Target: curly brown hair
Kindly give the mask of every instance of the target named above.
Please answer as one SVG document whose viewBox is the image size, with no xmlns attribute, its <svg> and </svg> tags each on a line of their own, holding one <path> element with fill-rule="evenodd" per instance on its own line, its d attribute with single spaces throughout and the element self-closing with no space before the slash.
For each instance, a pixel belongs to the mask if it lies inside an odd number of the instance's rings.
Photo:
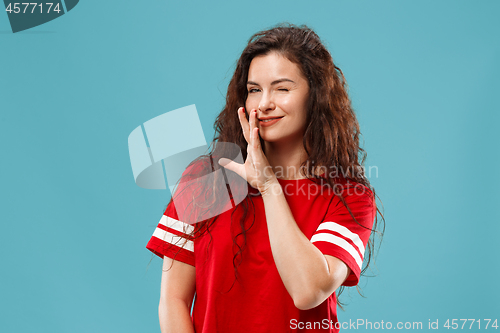
<svg viewBox="0 0 500 333">
<path fill-rule="evenodd" d="M 227 178 L 227 171 L 216 162 L 223 156 L 227 157 L 236 155 L 216 143 L 230 142 L 239 147 L 244 159 L 246 159 L 247 145 L 237 113 L 238 108 L 245 105 L 248 93 L 247 88 L 248 71 L 253 58 L 276 52 L 297 65 L 307 79 L 310 87 L 307 108 L 307 125 L 302 141 L 309 158 L 300 166 L 306 177 L 316 182 L 335 188 L 338 178 L 327 172 L 324 177 L 317 176 L 316 168 L 341 170 L 344 179 L 358 183 L 368 189 L 373 201 L 378 197 L 365 175 L 363 166 L 367 154 L 359 145 L 359 124 L 349 98 L 347 84 L 341 69 L 334 64 L 330 53 L 313 30 L 305 25 L 298 26 L 288 23 L 281 23 L 269 29 L 258 32 L 251 36 L 237 63 L 236 68 L 228 86 L 225 106 L 216 119 L 214 125 L 215 135 L 208 153 L 197 158 L 189 166 L 201 161 L 202 168 L 184 175 L 183 181 L 210 174 L 214 175 L 211 183 L 204 180 L 200 193 L 204 194 L 205 205 L 195 204 L 199 207 L 214 207 L 219 190 L 229 191 L 231 198 L 234 197 L 229 186 L 221 189 L 214 185 L 222 175 Z M 233 244 L 239 248 L 233 257 L 235 282 L 238 278 L 237 268 L 242 262 L 241 255 L 246 243 L 246 233 L 251 227 L 254 221 L 245 229 L 245 223 L 249 208 L 253 203 L 250 197 L 256 193 L 250 188 L 241 205 L 244 212 L 239 222 L 242 231 L 234 237 Z M 378 215 L 376 214 L 371 236 L 367 245 L 367 253 L 362 275 L 367 270 L 374 253 L 375 234 L 382 236 L 385 229 L 385 219 L 377 205 L 377 212 L 383 220 L 382 231 L 378 231 Z M 209 232 L 216 219 L 216 215 L 195 224 L 194 229 L 185 240 L 193 240 Z M 355 221 L 359 224 L 340 193 L 336 193 L 344 204 Z M 243 236 L 243 246 L 239 245 L 236 239 Z M 337 303 L 341 309 L 343 303 L 337 298 Z M 266 147 L 261 137 L 261 147 Z M 343 285 L 336 296 L 343 292 Z M 357 285 L 358 292 L 362 292 Z M 174 195 L 168 204 L 173 201 Z M 217 174 L 217 170 L 223 171 Z"/>
</svg>

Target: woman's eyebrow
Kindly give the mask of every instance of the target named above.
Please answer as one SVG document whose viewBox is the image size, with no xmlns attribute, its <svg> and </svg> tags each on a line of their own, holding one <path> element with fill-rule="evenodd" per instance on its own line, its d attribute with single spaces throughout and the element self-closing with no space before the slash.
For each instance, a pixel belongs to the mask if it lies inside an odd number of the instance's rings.
<svg viewBox="0 0 500 333">
<path fill-rule="evenodd" d="M 274 85 L 283 82 L 287 82 L 296 83 L 292 80 L 287 78 L 281 78 L 276 80 L 272 82 L 271 81 L 271 85 Z M 258 83 L 251 81 L 247 81 L 247 85 L 259 85 Z"/>
</svg>

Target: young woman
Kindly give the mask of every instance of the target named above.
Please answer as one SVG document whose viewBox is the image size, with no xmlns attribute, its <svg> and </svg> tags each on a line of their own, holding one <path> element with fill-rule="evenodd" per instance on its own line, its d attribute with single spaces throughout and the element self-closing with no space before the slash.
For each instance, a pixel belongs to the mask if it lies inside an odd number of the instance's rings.
<svg viewBox="0 0 500 333">
<path fill-rule="evenodd" d="M 336 290 L 345 286 L 356 286 L 368 263 L 373 249 L 372 231 L 377 228 L 377 211 L 374 191 L 365 176 L 362 167 L 366 153 L 359 146 L 359 126 L 348 96 L 342 71 L 334 65 L 331 55 L 314 32 L 309 27 L 281 24 L 271 29 L 257 33 L 251 37 L 239 60 L 234 74 L 229 84 L 225 107 L 216 119 L 214 144 L 224 142 L 236 144 L 240 149 L 245 163 L 237 163 L 215 147 L 207 154 L 191 163 L 183 175 L 184 179 L 199 179 L 203 175 L 223 173 L 226 180 L 231 172 L 247 182 L 248 192 L 242 202 L 212 217 L 201 219 L 198 211 L 205 205 L 195 204 L 177 210 L 172 198 L 146 248 L 164 259 L 159 310 L 161 332 L 339 332 Z M 214 187 L 206 183 L 200 187 L 186 186 L 174 194 L 185 192 L 184 202 L 201 196 L 210 204 L 226 200 L 222 192 L 210 192 Z M 224 188 L 231 199 L 235 199 L 235 189 L 228 186 Z M 199 217 L 192 220 L 182 217 L 187 210 Z M 195 294 L 192 317 L 190 311 Z"/>
</svg>

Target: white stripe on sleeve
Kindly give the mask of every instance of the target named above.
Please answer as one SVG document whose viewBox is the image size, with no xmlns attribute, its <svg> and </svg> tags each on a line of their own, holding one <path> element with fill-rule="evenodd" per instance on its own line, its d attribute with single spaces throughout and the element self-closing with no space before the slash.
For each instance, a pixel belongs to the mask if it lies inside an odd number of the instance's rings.
<svg viewBox="0 0 500 333">
<path fill-rule="evenodd" d="M 357 234 L 352 232 L 347 228 L 334 222 L 322 222 L 319 226 L 316 232 L 323 230 L 327 230 L 339 233 L 341 235 L 346 238 L 351 240 L 355 244 L 356 248 L 350 243 L 345 240 L 345 239 L 330 233 L 317 233 L 311 238 L 311 242 L 322 241 L 329 242 L 336 245 L 340 247 L 349 253 L 353 258 L 361 269 L 365 248 L 362 241 Z M 359 252 L 355 249 L 357 248 Z"/>
<path fill-rule="evenodd" d="M 175 234 L 166 231 L 162 229 L 157 227 L 152 235 L 164 241 L 183 248 L 192 252 L 194 252 L 194 244 L 192 240 L 187 240 L 184 238 Z M 183 243 L 186 242 L 185 244 Z"/>
<path fill-rule="evenodd" d="M 334 222 L 324 222 L 319 225 L 317 231 L 322 230 L 328 230 L 339 233 L 341 235 L 345 238 L 350 239 L 355 245 L 361 254 L 362 259 L 364 257 L 365 247 L 358 234 L 355 233 L 351 231 L 346 227 Z"/>
<path fill-rule="evenodd" d="M 183 233 L 190 233 L 194 230 L 193 226 L 183 222 L 177 220 L 165 215 L 163 215 L 159 223 L 165 226 L 173 229 Z"/>
</svg>

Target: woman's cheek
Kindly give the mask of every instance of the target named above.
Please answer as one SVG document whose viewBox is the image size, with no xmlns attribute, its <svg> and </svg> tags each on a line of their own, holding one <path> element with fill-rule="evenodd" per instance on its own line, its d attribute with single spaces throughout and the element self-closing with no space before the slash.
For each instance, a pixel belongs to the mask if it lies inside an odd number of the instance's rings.
<svg viewBox="0 0 500 333">
<path fill-rule="evenodd" d="M 248 96 L 245 105 L 245 109 L 248 113 L 249 112 L 254 108 L 256 109 L 258 107 L 258 103 L 256 103 L 256 98 L 252 96 Z"/>
<path fill-rule="evenodd" d="M 291 108 L 289 107 L 293 107 L 293 98 L 292 100 L 291 96 L 282 96 L 279 101 L 279 105 L 280 105 L 282 110 L 287 110 Z"/>
</svg>

